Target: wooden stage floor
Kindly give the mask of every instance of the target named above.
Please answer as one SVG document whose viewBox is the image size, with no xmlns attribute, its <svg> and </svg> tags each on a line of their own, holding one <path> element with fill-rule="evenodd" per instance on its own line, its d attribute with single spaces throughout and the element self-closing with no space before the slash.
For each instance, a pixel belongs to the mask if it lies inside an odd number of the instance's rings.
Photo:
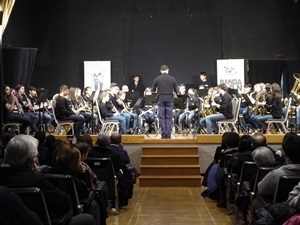
<svg viewBox="0 0 300 225">
<path fill-rule="evenodd" d="M 153 134 L 149 134 L 149 137 L 145 135 L 124 135 L 122 136 L 122 140 L 123 144 L 220 144 L 221 142 L 222 135 L 218 135 L 214 134 L 213 135 L 203 134 L 198 134 L 194 136 L 190 134 L 188 135 L 176 134 L 176 136 L 172 135 L 171 139 L 161 139 L 160 135 Z M 267 142 L 269 144 L 281 144 L 284 136 L 283 134 L 266 134 Z M 59 135 L 55 137 L 57 138 L 67 142 L 68 137 L 71 137 L 69 136 L 63 135 Z M 93 139 L 94 143 L 96 141 L 97 137 L 97 135 L 91 135 Z"/>
</svg>

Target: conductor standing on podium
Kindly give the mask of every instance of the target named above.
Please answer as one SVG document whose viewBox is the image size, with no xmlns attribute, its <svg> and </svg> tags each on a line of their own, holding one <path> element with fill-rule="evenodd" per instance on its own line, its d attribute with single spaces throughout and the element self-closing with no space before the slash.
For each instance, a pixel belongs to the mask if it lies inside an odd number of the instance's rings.
<svg viewBox="0 0 300 225">
<path fill-rule="evenodd" d="M 173 98 L 173 92 L 178 93 L 178 87 L 177 82 L 174 77 L 170 76 L 169 73 L 169 69 L 167 65 L 162 65 L 160 68 L 161 75 L 155 78 L 155 79 L 152 85 L 151 90 L 153 92 L 157 92 L 157 99 L 158 111 L 159 125 L 161 129 L 162 134 L 161 138 L 164 139 L 170 139 L 171 137 L 172 125 L 172 113 L 174 105 Z"/>
</svg>

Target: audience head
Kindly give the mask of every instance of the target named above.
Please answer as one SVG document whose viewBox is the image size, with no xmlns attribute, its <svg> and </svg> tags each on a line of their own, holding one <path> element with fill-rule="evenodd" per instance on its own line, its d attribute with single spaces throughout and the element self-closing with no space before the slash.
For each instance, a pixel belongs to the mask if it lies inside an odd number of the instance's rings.
<svg viewBox="0 0 300 225">
<path fill-rule="evenodd" d="M 226 134 L 223 140 L 226 147 L 227 148 L 235 148 L 239 146 L 240 138 L 239 134 L 235 132 L 228 132 L 227 136 Z"/>
<path fill-rule="evenodd" d="M 253 138 L 249 135 L 243 135 L 240 139 L 238 151 L 241 152 L 243 152 L 248 151 L 252 149 L 252 144 Z"/>
<path fill-rule="evenodd" d="M 93 140 L 91 136 L 92 135 L 87 134 L 85 134 L 81 136 L 81 138 L 83 141 L 84 142 L 91 148 L 93 147 Z"/>
<path fill-rule="evenodd" d="M 9 142 L 14 136 L 14 134 L 10 132 L 6 132 L 4 133 L 3 133 L 1 137 L 1 141 L 3 145 L 3 148 L 5 148 Z"/>
<path fill-rule="evenodd" d="M 54 135 L 47 135 L 45 139 L 45 144 L 48 148 L 49 147 L 56 141 L 56 139 Z"/>
<path fill-rule="evenodd" d="M 110 136 L 107 134 L 103 132 L 100 132 L 97 137 L 97 139 L 96 143 L 99 147 L 103 147 L 105 148 L 109 146 L 110 144 Z"/>
<path fill-rule="evenodd" d="M 31 136 L 22 134 L 19 134 L 12 138 L 7 145 L 5 150 L 4 157 L 4 164 L 7 164 L 12 167 L 30 167 L 32 168 L 35 162 L 35 158 L 37 157 L 38 153 L 37 146 L 38 148 L 38 140 Z"/>
<path fill-rule="evenodd" d="M 258 148 L 256 147 L 267 146 L 267 142 L 265 136 L 262 134 L 256 134 L 253 136 L 252 147 L 254 149 Z"/>
<path fill-rule="evenodd" d="M 263 146 L 261 146 L 257 148 L 252 152 L 252 157 L 253 159 L 256 163 L 258 167 L 269 166 L 270 166 L 275 163 L 275 159 L 272 150 L 267 147 Z"/>
<path fill-rule="evenodd" d="M 299 150 L 300 142 L 300 137 L 298 136 L 290 135 L 292 136 L 287 137 L 283 143 L 282 146 L 285 156 L 287 164 L 300 164 L 300 148 Z"/>
<path fill-rule="evenodd" d="M 58 170 L 58 172 L 66 173 L 70 172 L 69 173 L 73 174 L 79 172 L 83 172 L 83 168 L 81 164 L 81 156 L 80 152 L 76 146 L 67 144 L 63 144 L 60 148 L 56 156 L 56 167 Z"/>
<path fill-rule="evenodd" d="M 111 137 L 111 144 L 114 144 L 118 145 L 122 144 L 122 135 L 119 133 L 112 133 L 110 139 Z"/>
<path fill-rule="evenodd" d="M 80 152 L 81 156 L 81 161 L 84 161 L 86 159 L 89 152 L 90 148 L 88 144 L 84 142 L 77 142 L 79 143 L 72 145 L 75 147 L 77 147 Z"/>
<path fill-rule="evenodd" d="M 39 144 L 43 144 L 45 141 L 46 137 L 46 133 L 44 131 L 40 131 L 39 129 L 39 131 L 35 133 L 34 137 L 39 141 Z"/>
</svg>

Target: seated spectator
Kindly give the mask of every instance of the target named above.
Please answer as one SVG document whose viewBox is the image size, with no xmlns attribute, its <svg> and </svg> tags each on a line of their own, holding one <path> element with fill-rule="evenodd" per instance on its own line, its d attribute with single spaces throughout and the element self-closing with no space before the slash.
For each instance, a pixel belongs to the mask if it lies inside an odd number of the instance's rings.
<svg viewBox="0 0 300 225">
<path fill-rule="evenodd" d="M 88 157 L 91 158 L 111 158 L 114 166 L 115 171 L 116 175 L 121 168 L 120 158 L 118 154 L 114 151 L 109 148 L 110 142 L 110 136 L 107 134 L 103 132 L 100 132 L 97 137 L 97 140 L 95 145 L 89 152 Z"/>
<path fill-rule="evenodd" d="M 299 148 L 300 144 L 300 137 L 296 136 L 291 136 L 287 138 L 286 138 L 282 145 L 283 150 L 286 159 L 287 165 L 282 166 L 279 168 L 268 173 L 258 184 L 258 192 L 262 195 L 270 195 L 273 199 L 280 176 L 285 175 L 300 175 L 300 152 Z"/>
<path fill-rule="evenodd" d="M 44 195 L 49 212 L 51 218 L 65 214 L 71 210 L 72 210 L 72 202 L 68 194 L 65 193 L 54 186 L 44 177 L 37 171 L 38 167 L 36 163 L 38 140 L 31 136 L 22 134 L 16 136 L 10 140 L 6 148 L 6 149 L 0 175 L 0 185 L 8 187 L 36 187 L 40 188 Z M 95 220 L 88 215 L 79 215 L 72 218 L 69 224 L 82 224 L 86 225 L 88 224 L 92 225 L 95 224 Z"/>
<path fill-rule="evenodd" d="M 239 177 L 243 164 L 246 161 L 253 161 L 252 156 L 252 144 L 253 138 L 249 135 L 243 135 L 240 139 L 239 147 L 238 148 L 238 152 L 234 153 L 230 159 L 228 161 L 226 165 L 227 167 L 227 171 L 231 171 L 233 173 L 237 174 L 238 176 Z M 237 160 L 232 160 L 235 158 L 237 158 Z"/>
<path fill-rule="evenodd" d="M 57 154 L 56 159 L 56 163 L 55 167 L 48 171 L 48 173 L 59 174 L 66 174 L 72 175 L 76 188 L 79 200 L 83 200 L 89 197 L 90 191 L 82 179 L 84 171 L 81 162 L 81 155 L 76 145 L 63 144 L 60 148 Z M 94 200 L 88 207 L 87 211 L 94 216 L 97 225 L 100 225 L 100 215 L 99 204 Z M 106 217 L 104 220 L 105 221 Z"/>
</svg>

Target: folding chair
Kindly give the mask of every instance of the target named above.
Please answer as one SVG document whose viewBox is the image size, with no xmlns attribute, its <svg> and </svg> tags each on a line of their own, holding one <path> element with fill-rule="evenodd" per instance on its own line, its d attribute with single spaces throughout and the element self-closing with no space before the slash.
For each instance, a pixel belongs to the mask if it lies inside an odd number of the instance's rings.
<svg viewBox="0 0 300 225">
<path fill-rule="evenodd" d="M 110 158 L 87 158 L 85 161 L 94 172 L 97 176 L 99 180 L 104 181 L 106 182 L 107 186 L 109 200 L 114 203 L 115 208 L 116 210 L 116 214 L 118 214 L 119 208 L 118 187 L 118 179 L 116 174 L 114 170 L 113 164 Z"/>
<path fill-rule="evenodd" d="M 233 131 L 232 130 L 237 133 L 239 133 L 239 131 L 237 127 L 237 125 L 239 118 L 239 111 L 241 103 L 241 98 L 233 98 L 232 101 L 232 111 L 233 117 L 232 119 L 228 119 L 217 121 L 217 122 L 219 129 L 219 134 L 229 131 Z"/>
<path fill-rule="evenodd" d="M 48 225 L 54 224 L 59 225 L 64 225 L 68 223 L 72 216 L 72 210 L 71 210 L 67 213 L 66 214 L 59 217 L 53 218 L 51 219 L 49 215 L 48 209 L 45 201 L 43 193 L 39 188 L 33 187 L 29 187 L 27 188 L 10 188 L 10 191 L 11 190 L 17 194 L 22 200 L 27 207 L 38 215 L 43 223 L 43 224 Z"/>
<path fill-rule="evenodd" d="M 272 125 L 277 126 L 274 128 L 277 128 L 281 135 L 287 133 L 287 129 L 285 124 L 287 123 L 290 110 L 291 106 L 292 99 L 291 96 L 288 100 L 288 103 L 285 116 L 281 119 L 269 119 L 265 122 L 268 124 L 267 130 L 267 133 L 271 132 L 270 131 L 270 126 Z"/>
<path fill-rule="evenodd" d="M 118 120 L 104 120 L 101 115 L 101 111 L 100 109 L 98 100 L 96 100 L 96 106 L 98 110 L 99 122 L 100 120 L 101 127 L 100 132 L 104 132 L 108 134 L 109 135 L 111 135 L 113 131 L 118 132 L 119 132 L 119 124 L 120 124 Z"/>
<path fill-rule="evenodd" d="M 71 120 L 59 121 L 56 116 L 55 109 L 56 105 L 56 101 L 53 100 L 52 102 L 52 106 L 53 114 L 55 122 L 57 125 L 55 133 L 58 134 L 60 134 L 62 130 L 62 128 L 65 132 L 67 134 L 71 126 L 72 134 L 73 136 L 74 134 L 74 121 Z"/>
</svg>

